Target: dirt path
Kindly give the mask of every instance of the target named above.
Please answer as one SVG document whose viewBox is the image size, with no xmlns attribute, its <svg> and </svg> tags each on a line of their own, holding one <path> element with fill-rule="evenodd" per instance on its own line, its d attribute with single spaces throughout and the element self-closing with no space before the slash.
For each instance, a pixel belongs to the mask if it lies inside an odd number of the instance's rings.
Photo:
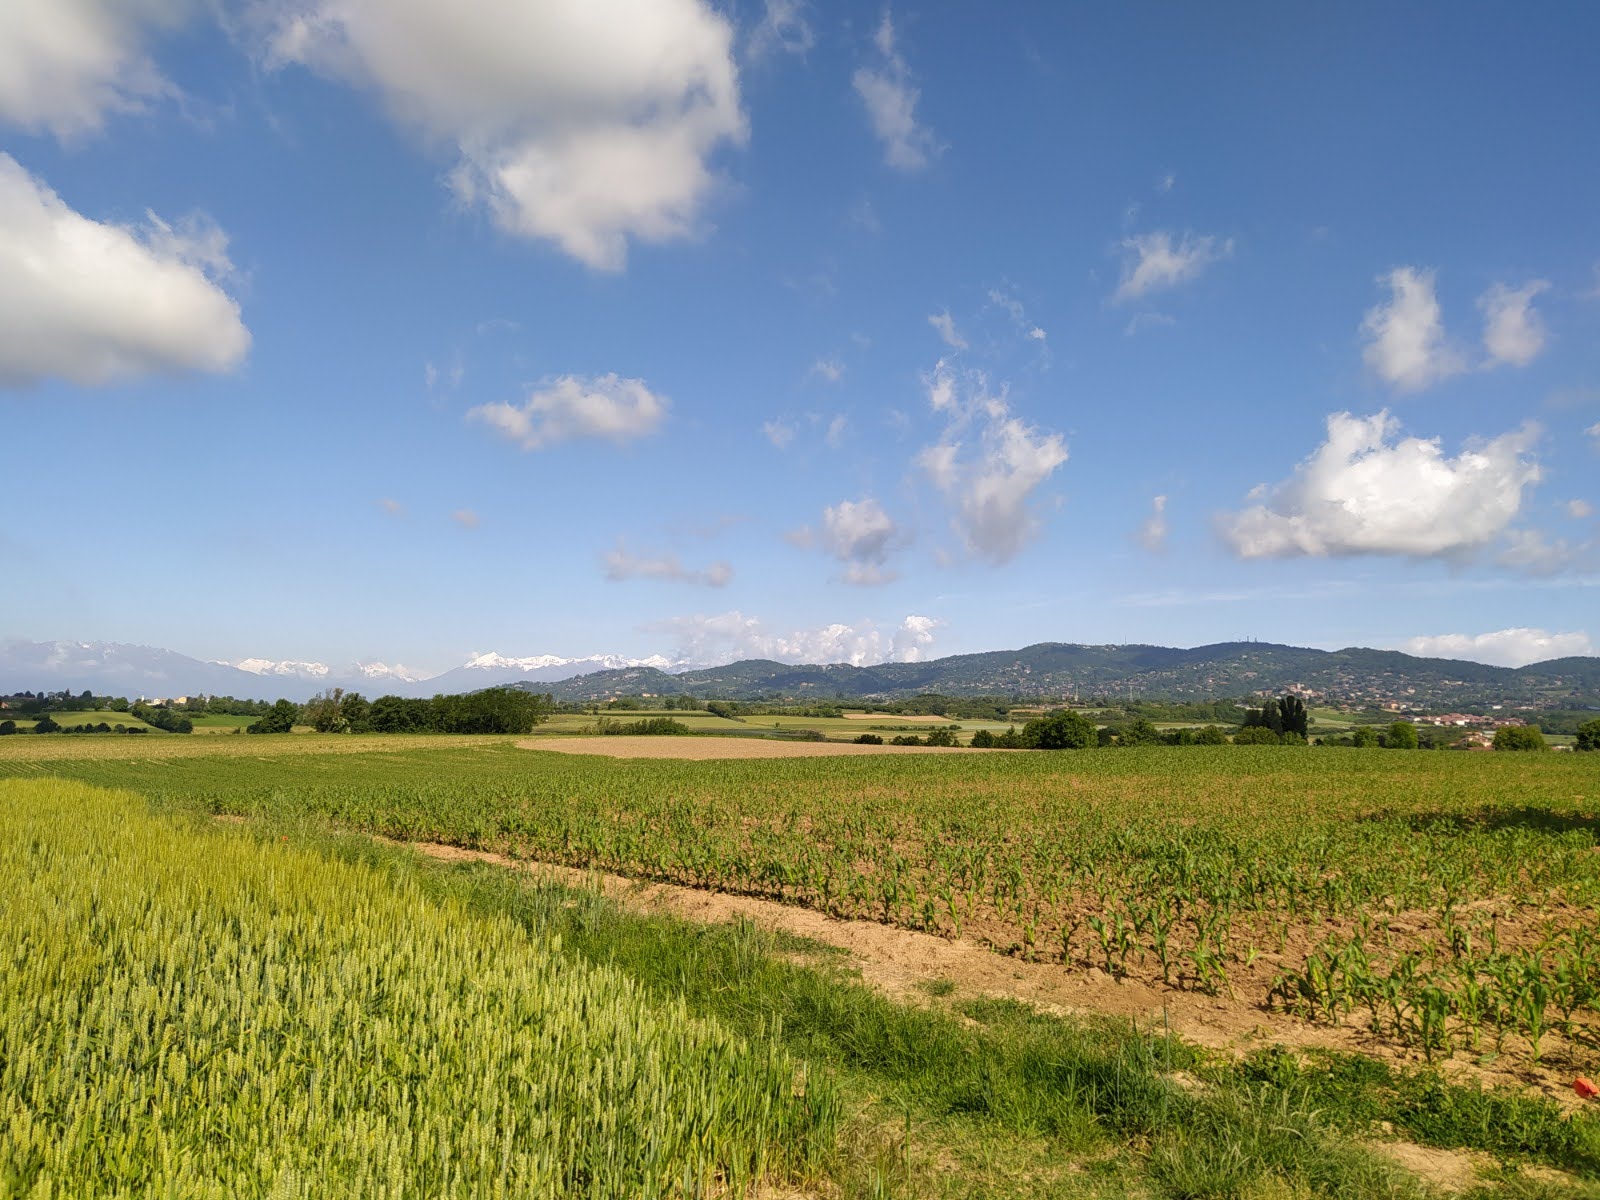
<svg viewBox="0 0 1600 1200">
<path fill-rule="evenodd" d="M 994 752 L 952 747 L 915 747 L 886 745 L 866 745 L 847 742 L 807 742 L 748 737 L 599 736 L 595 737 L 538 737 L 517 742 L 519 748 L 573 754 L 628 758 L 703 760 L 789 758 L 897 754 L 966 754 Z"/>
</svg>

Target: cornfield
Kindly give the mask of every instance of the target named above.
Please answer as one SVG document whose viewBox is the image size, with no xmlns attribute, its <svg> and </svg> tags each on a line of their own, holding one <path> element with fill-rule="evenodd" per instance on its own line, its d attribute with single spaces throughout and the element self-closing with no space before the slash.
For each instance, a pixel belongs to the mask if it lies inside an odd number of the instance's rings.
<svg viewBox="0 0 1600 1200">
<path fill-rule="evenodd" d="M 0 1194 L 34 1198 L 149 1195 L 195 1197 L 613 1197 L 745 1194 L 764 1180 L 807 1176 L 832 1145 L 839 1101 L 827 1081 L 806 1080 L 774 1042 L 748 1041 L 689 1013 L 681 1002 L 647 998 L 619 972 L 581 965 L 532 940 L 519 925 L 428 898 L 406 878 L 231 829 L 211 829 L 152 814 L 141 797 L 54 779 L 0 781 L 6 836 L 0 843 L 0 964 Z"/>
</svg>

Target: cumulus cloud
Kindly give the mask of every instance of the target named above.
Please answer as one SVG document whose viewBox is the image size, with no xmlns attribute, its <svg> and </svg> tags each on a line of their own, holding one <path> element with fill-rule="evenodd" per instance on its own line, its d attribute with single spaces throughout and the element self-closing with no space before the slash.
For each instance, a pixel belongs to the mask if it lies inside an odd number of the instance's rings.
<svg viewBox="0 0 1600 1200">
<path fill-rule="evenodd" d="M 1151 514 L 1141 525 L 1138 532 L 1138 541 L 1147 549 L 1155 554 L 1165 550 L 1169 527 L 1166 511 L 1168 500 L 1167 495 L 1155 495 L 1151 503 Z"/>
<path fill-rule="evenodd" d="M 951 415 L 951 421 L 939 443 L 925 447 L 915 461 L 936 489 L 943 494 L 952 511 L 951 524 L 970 554 L 997 565 L 1010 561 L 1032 540 L 1039 526 L 1033 503 L 1035 493 L 1069 457 L 1063 436 L 1038 430 L 1012 414 L 1004 397 L 988 394 L 982 376 L 972 376 L 969 396 L 962 399 L 954 373 L 941 362 L 927 382 L 931 408 Z"/>
<path fill-rule="evenodd" d="M 897 169 L 913 171 L 923 168 L 944 149 L 931 130 L 917 121 L 916 108 L 921 92 L 912 84 L 909 68 L 896 47 L 894 28 L 890 14 L 886 11 L 874 36 L 881 63 L 875 67 L 861 67 L 853 75 L 853 85 L 865 106 L 875 134 L 883 144 L 885 161 Z"/>
<path fill-rule="evenodd" d="M 1549 288 L 1548 280 L 1534 280 L 1519 288 L 1511 288 L 1503 284 L 1495 284 L 1479 298 L 1478 305 L 1484 315 L 1485 325 L 1483 340 L 1488 355 L 1487 368 L 1502 364 L 1525 366 L 1540 354 L 1546 343 L 1546 333 L 1542 319 L 1532 306 L 1534 298 Z"/>
<path fill-rule="evenodd" d="M 1600 441 L 1600 422 L 1585 429 L 1587 435 Z"/>
<path fill-rule="evenodd" d="M 499 402 L 469 409 L 468 418 L 483 422 L 525 450 L 536 450 L 574 438 L 604 438 L 620 444 L 655 433 L 666 418 L 670 402 L 650 391 L 641 379 L 623 379 L 613 373 L 597 377 L 562 376 L 529 396 L 521 405 Z"/>
<path fill-rule="evenodd" d="M 1574 499 L 1566 502 L 1563 507 L 1567 515 L 1574 519 L 1586 519 L 1594 515 L 1594 506 L 1584 499 Z"/>
<path fill-rule="evenodd" d="M 1529 453 L 1538 431 L 1526 426 L 1446 458 L 1438 439 L 1398 438 L 1399 422 L 1386 411 L 1364 419 L 1343 411 L 1327 417 L 1327 441 L 1297 467 L 1290 478 L 1272 488 L 1258 488 L 1265 501 L 1225 519 L 1223 535 L 1240 557 L 1322 557 L 1367 554 L 1403 555 L 1418 558 L 1456 556 L 1494 541 L 1520 512 L 1524 491 L 1540 480 L 1540 466 Z"/>
<path fill-rule="evenodd" d="M 870 620 L 852 624 L 840 623 L 782 633 L 770 632 L 759 619 L 734 610 L 725 613 L 674 618 L 647 626 L 647 631 L 665 633 L 675 640 L 678 658 L 693 664 L 713 665 L 741 659 L 758 658 L 790 663 L 845 663 L 863 667 L 889 661 L 909 662 L 924 660 L 943 621 L 912 613 L 887 632 Z"/>
<path fill-rule="evenodd" d="M 746 43 L 746 53 L 752 59 L 758 60 L 779 52 L 804 56 L 815 45 L 815 35 L 808 19 L 806 0 L 764 0 L 763 16 L 751 32 Z"/>
<path fill-rule="evenodd" d="M 1123 239 L 1122 246 L 1125 253 L 1121 282 L 1112 297 L 1112 303 L 1118 304 L 1139 298 L 1150 293 L 1171 289 L 1197 278 L 1206 267 L 1231 255 L 1233 248 L 1232 239 L 1220 241 L 1216 237 L 1185 234 L 1175 242 L 1172 234 L 1159 231 Z"/>
<path fill-rule="evenodd" d="M 1388 302 L 1373 307 L 1365 315 L 1361 329 L 1368 339 L 1363 361 L 1382 379 L 1402 391 L 1418 391 L 1466 369 L 1464 357 L 1446 338 L 1439 304 L 1435 295 L 1435 272 L 1401 266 L 1378 279 L 1391 290 Z"/>
<path fill-rule="evenodd" d="M 232 270 L 226 255 L 227 237 L 206 219 L 195 217 L 173 226 L 148 213 L 143 230 L 96 222 L 79 214 L 9 156 L 0 152 L 0 312 L 0 383 L 18 385 L 53 376 L 88 385 L 155 373 L 231 370 L 243 360 L 251 343 L 237 304 L 218 284 Z"/>
<path fill-rule="evenodd" d="M 152 101 L 177 93 L 146 54 L 144 44 L 152 34 L 179 27 L 197 6 L 190 0 L 8 0 L 0 6 L 0 121 L 66 138 L 100 129 L 107 115 L 139 111 Z"/>
<path fill-rule="evenodd" d="M 846 370 L 845 364 L 837 358 L 817 359 L 807 373 L 820 378 L 827 383 L 836 383 L 841 380 Z"/>
<path fill-rule="evenodd" d="M 939 313 L 929 315 L 927 321 L 937 331 L 942 341 L 954 350 L 964 350 L 969 345 L 957 328 L 951 315 L 947 309 Z"/>
<path fill-rule="evenodd" d="M 789 540 L 802 547 L 816 545 L 846 566 L 844 581 L 865 586 L 891 582 L 899 576 L 888 565 L 889 556 L 904 542 L 904 533 L 873 497 L 866 497 L 858 501 L 844 501 L 825 509 L 820 529 L 813 531 L 809 526 L 789 535 Z"/>
<path fill-rule="evenodd" d="M 849 427 L 849 420 L 844 414 L 836 414 L 829 422 L 825 434 L 826 443 L 831 448 L 838 449 L 843 443 L 844 437 Z"/>
<path fill-rule="evenodd" d="M 657 243 L 691 234 L 715 179 L 709 159 L 722 146 L 746 137 L 729 22 L 704 0 L 463 0 L 448 5 L 432 0 L 261 0 L 257 10 L 273 65 L 295 63 L 376 92 L 395 118 L 433 143 L 454 147 L 457 158 L 449 183 L 462 203 L 484 205 L 498 226 L 511 234 L 552 241 L 569 255 L 596 269 L 621 270 L 630 238 Z"/>
<path fill-rule="evenodd" d="M 1460 659 L 1507 667 L 1520 667 L 1531 663 L 1572 656 L 1587 656 L 1597 652 L 1588 634 L 1581 632 L 1550 632 L 1542 629 L 1518 627 L 1475 635 L 1457 633 L 1414 637 L 1398 647 L 1406 653 L 1422 657 Z"/>
<path fill-rule="evenodd" d="M 734 572 L 730 564 L 722 561 L 715 562 L 702 569 L 686 568 L 675 554 L 633 555 L 620 539 L 617 546 L 603 556 L 605 579 L 614 582 L 642 579 L 685 583 L 716 588 L 724 587 L 732 580 Z"/>
</svg>

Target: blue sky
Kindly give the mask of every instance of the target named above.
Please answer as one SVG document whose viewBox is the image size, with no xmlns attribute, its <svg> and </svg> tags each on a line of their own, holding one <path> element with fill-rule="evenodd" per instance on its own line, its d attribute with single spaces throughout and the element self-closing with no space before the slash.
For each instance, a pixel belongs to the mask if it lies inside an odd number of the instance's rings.
<svg viewBox="0 0 1600 1200">
<path fill-rule="evenodd" d="M 398 662 L 431 674 L 477 653 L 879 660 L 1061 641 L 1195 644 L 1246 637 L 1322 646 L 1387 645 L 1509 663 L 1593 650 L 1600 641 L 1600 160 L 1594 152 L 1596 8 L 1592 4 L 1103 6 L 640 0 L 13 0 L 0 15 L 0 458 L 10 517 L 0 529 L 1 636 L 144 642 L 207 658 Z"/>
</svg>

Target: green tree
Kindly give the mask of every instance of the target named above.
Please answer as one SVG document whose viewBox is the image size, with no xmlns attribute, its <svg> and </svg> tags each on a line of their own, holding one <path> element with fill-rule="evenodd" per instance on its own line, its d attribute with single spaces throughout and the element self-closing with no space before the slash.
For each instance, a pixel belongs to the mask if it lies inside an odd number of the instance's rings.
<svg viewBox="0 0 1600 1200">
<path fill-rule="evenodd" d="M 1581 723 L 1576 729 L 1576 750 L 1585 752 L 1600 751 L 1600 717 Z"/>
<path fill-rule="evenodd" d="M 1497 751 L 1542 751 L 1548 748 L 1541 730 L 1538 726 L 1524 726 L 1505 726 L 1496 732 L 1493 741 L 1493 749 Z"/>
<path fill-rule="evenodd" d="M 1383 744 L 1388 748 L 1413 750 L 1419 748 L 1419 740 L 1417 730 L 1414 724 L 1404 721 L 1396 721 L 1390 725 L 1384 738 Z"/>
<path fill-rule="evenodd" d="M 1213 724 L 1203 727 L 1195 732 L 1195 745 L 1225 745 L 1228 741 L 1226 733 L 1218 726 Z"/>
<path fill-rule="evenodd" d="M 347 724 L 341 709 L 344 693 L 342 688 L 334 688 L 316 695 L 303 707 L 300 715 L 301 723 L 309 725 L 318 733 L 338 733 L 346 731 Z"/>
<path fill-rule="evenodd" d="M 340 703 L 340 716 L 347 731 L 356 733 L 367 732 L 371 729 L 369 720 L 372 704 L 357 692 L 352 692 L 344 695 Z"/>
<path fill-rule="evenodd" d="M 1161 741 L 1160 732 L 1152 722 L 1142 716 L 1117 731 L 1117 745 L 1124 746 L 1158 745 Z"/>
<path fill-rule="evenodd" d="M 1028 721 L 1021 732 L 1022 742 L 1030 748 L 1049 750 L 1089 748 L 1098 744 L 1098 732 L 1094 723 L 1082 715 L 1071 710 L 1061 710 Z"/>
<path fill-rule="evenodd" d="M 1381 745 L 1381 738 L 1379 732 L 1371 726 L 1357 726 L 1350 735 L 1352 745 L 1359 748 L 1374 748 Z"/>
<path fill-rule="evenodd" d="M 252 734 L 270 734 L 291 732 L 299 717 L 299 706 L 286 699 L 280 699 L 259 719 L 247 727 L 246 732 Z"/>
<path fill-rule="evenodd" d="M 970 745 L 975 748 L 994 748 L 996 740 L 995 735 L 989 729 L 979 729 L 974 733 Z"/>
<path fill-rule="evenodd" d="M 37 734 L 51 733 L 60 731 L 61 727 L 48 713 L 39 717 L 34 726 L 33 732 Z"/>
<path fill-rule="evenodd" d="M 924 738 L 924 744 L 928 746 L 955 747 L 959 744 L 955 732 L 947 728 L 931 729 Z"/>
</svg>

